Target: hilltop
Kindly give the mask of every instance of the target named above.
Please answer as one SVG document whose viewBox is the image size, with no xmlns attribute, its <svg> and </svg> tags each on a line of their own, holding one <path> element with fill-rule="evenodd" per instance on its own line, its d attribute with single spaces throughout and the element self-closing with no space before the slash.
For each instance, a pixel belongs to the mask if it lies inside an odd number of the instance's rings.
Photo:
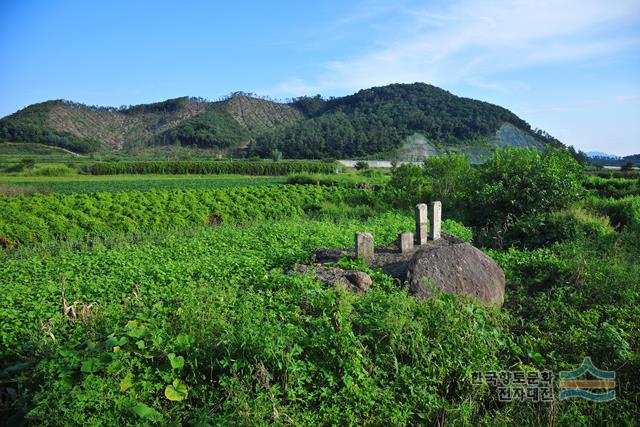
<svg viewBox="0 0 640 427">
<path fill-rule="evenodd" d="M 289 106 L 240 94 L 235 94 L 227 99 L 217 102 L 210 102 L 200 98 L 181 97 L 157 103 L 118 107 L 120 108 L 89 106 L 65 100 L 55 100 L 34 104 L 0 120 L 0 140 L 20 142 L 35 142 L 65 148 L 76 152 L 87 153 L 102 150 L 123 150 L 142 145 L 166 145 L 179 143 L 207 148 L 225 149 L 246 145 L 258 134 L 276 126 L 289 124 L 302 119 L 302 115 L 295 109 Z"/>
<path fill-rule="evenodd" d="M 288 158 L 368 158 L 418 160 L 426 156 L 448 152 L 466 152 L 475 161 L 480 161 L 498 147 L 509 146 L 533 147 L 542 150 L 545 145 L 564 146 L 545 132 L 531 129 L 529 124 L 505 108 L 485 102 L 456 96 L 442 89 L 423 83 L 395 84 L 362 90 L 352 95 L 326 99 L 320 96 L 296 98 L 287 102 L 277 102 L 241 92 L 237 92 L 222 100 L 213 102 L 200 98 L 183 97 L 156 103 L 115 108 L 91 106 L 63 100 L 55 100 L 31 105 L 0 120 L 0 141 L 38 143 L 62 148 L 78 153 L 89 153 L 99 151 L 132 151 L 139 147 L 183 145 L 207 149 L 222 155 L 269 156 L 277 149 Z"/>
</svg>

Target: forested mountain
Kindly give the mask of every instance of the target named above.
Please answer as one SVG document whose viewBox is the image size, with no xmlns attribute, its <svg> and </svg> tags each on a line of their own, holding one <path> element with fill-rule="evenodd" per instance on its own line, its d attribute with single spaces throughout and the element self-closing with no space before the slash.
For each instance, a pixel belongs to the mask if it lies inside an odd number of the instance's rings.
<svg viewBox="0 0 640 427">
<path fill-rule="evenodd" d="M 308 120 L 259 136 L 253 148 L 257 154 L 264 155 L 276 148 L 282 151 L 286 157 L 298 158 L 339 157 L 358 157 L 388 152 L 399 148 L 408 136 L 418 133 L 437 146 L 476 143 L 485 138 L 493 138 L 503 124 L 509 123 L 528 133 L 532 133 L 530 126 L 507 109 L 488 103 L 455 96 L 448 92 L 431 85 L 417 83 L 413 84 L 396 84 L 363 90 L 353 95 L 332 99 L 325 101 L 317 97 L 296 99 L 291 105 L 304 112 Z"/>
<path fill-rule="evenodd" d="M 527 123 L 505 108 L 484 102 L 456 96 L 437 87 L 421 83 L 409 84 L 396 84 L 362 90 L 350 96 L 325 99 L 319 96 L 298 98 L 285 103 L 258 98 L 239 92 L 217 102 L 185 97 L 157 103 L 115 108 L 90 106 L 59 100 L 32 105 L 0 120 L 0 141 L 34 142 L 61 147 L 81 153 L 103 150 L 122 150 L 133 146 L 179 144 L 250 156 L 256 155 L 267 157 L 276 149 L 289 158 L 347 158 L 366 157 L 397 158 L 416 157 L 450 151 L 465 151 L 481 156 L 503 145 L 533 146 L 541 149 L 545 145 L 563 146 L 560 142 L 543 131 L 533 130 Z"/>
</svg>

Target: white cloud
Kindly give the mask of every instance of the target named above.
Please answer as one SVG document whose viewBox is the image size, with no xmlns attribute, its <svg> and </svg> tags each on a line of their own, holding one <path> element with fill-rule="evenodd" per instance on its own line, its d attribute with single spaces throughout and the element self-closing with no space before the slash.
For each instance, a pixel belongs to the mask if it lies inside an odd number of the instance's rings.
<svg viewBox="0 0 640 427">
<path fill-rule="evenodd" d="M 636 102 L 640 101 L 640 95 L 619 95 L 614 97 L 614 99 L 618 102 L 623 103 L 632 102 Z"/>
<path fill-rule="evenodd" d="M 604 1 L 600 0 L 532 0 L 506 1 L 462 0 L 451 4 L 444 10 L 423 9 L 406 11 L 404 22 L 394 24 L 396 36 L 389 40 L 372 40 L 372 50 L 347 60 L 327 61 L 317 75 L 308 80 L 291 78 L 274 89 L 294 95 L 351 90 L 394 82 L 406 82 L 423 81 L 439 85 L 465 84 L 504 89 L 504 85 L 490 81 L 493 73 L 538 64 L 562 62 L 593 57 L 639 45 L 640 41 L 613 30 L 617 27 L 637 23 L 640 16 L 640 2 L 633 0 Z M 351 16 L 347 22 L 357 19 Z"/>
</svg>

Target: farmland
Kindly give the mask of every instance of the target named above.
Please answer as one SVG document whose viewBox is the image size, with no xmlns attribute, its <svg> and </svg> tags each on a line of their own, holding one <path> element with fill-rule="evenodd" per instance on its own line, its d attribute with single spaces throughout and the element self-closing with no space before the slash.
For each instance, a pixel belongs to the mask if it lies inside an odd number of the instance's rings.
<svg viewBox="0 0 640 427">
<path fill-rule="evenodd" d="M 0 184 L 16 186 L 27 190 L 32 189 L 44 193 L 83 193 L 106 192 L 141 191 L 177 189 L 197 189 L 237 187 L 270 185 L 285 182 L 286 178 L 282 177 L 250 177 L 234 175 L 219 175 L 214 177 L 203 175 L 141 175 L 93 176 L 74 176 L 48 177 L 26 176 L 0 177 Z"/>
<path fill-rule="evenodd" d="M 1 176 L 0 182 L 16 186 L 45 187 L 47 194 L 0 195 L 0 267 L 2 326 L 0 330 L 2 417 L 14 423 L 106 425 L 218 425 L 293 424 L 297 425 L 514 424 L 627 424 L 638 419 L 640 345 L 640 202 L 636 180 L 585 177 L 581 168 L 563 153 L 541 154 L 526 150 L 500 151 L 481 168 L 473 168 L 460 156 L 435 157 L 423 168 L 409 164 L 385 173 L 364 170 L 340 175 L 253 176 L 133 175 L 34 177 L 24 173 Z M 310 275 L 288 273 L 294 264 L 307 262 L 315 248 L 352 247 L 355 231 L 372 232 L 378 245 L 392 245 L 400 232 L 413 228 L 413 204 L 430 200 L 444 201 L 444 230 L 473 242 L 505 269 L 507 287 L 503 309 L 489 308 L 472 299 L 446 294 L 419 301 L 394 279 L 355 260 L 341 259 L 340 265 L 369 273 L 374 283 L 364 296 L 322 284 Z M 573 399 L 553 402 L 500 402 L 494 387 L 472 385 L 473 371 L 557 371 L 575 369 L 586 355 L 600 368 L 617 372 L 616 400 L 602 404 Z"/>
</svg>

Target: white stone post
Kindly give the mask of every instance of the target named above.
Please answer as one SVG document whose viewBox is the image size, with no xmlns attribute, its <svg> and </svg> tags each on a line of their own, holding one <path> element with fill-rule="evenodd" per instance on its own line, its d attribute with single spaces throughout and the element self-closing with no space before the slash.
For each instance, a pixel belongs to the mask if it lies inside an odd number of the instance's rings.
<svg viewBox="0 0 640 427">
<path fill-rule="evenodd" d="M 407 253 L 412 251 L 414 247 L 414 234 L 410 232 L 401 232 L 399 238 L 399 245 L 401 253 Z"/>
<path fill-rule="evenodd" d="M 422 203 L 415 206 L 415 215 L 416 229 L 415 240 L 418 245 L 423 245 L 427 243 L 427 220 L 428 206 Z"/>
<path fill-rule="evenodd" d="M 367 261 L 371 261 L 374 256 L 374 240 L 372 235 L 368 233 L 364 232 L 357 232 L 355 236 L 355 253 L 357 258 L 363 258 Z"/>
<path fill-rule="evenodd" d="M 435 201 L 430 204 L 429 211 L 429 218 L 430 222 L 429 233 L 429 240 L 437 240 L 441 238 L 441 215 L 442 207 L 440 201 Z"/>
</svg>

